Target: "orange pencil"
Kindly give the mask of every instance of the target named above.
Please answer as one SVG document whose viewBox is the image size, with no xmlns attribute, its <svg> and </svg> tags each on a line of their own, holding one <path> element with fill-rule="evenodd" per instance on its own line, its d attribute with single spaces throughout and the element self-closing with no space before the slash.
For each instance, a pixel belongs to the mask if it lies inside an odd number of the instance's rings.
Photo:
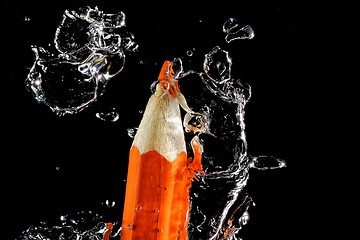
<svg viewBox="0 0 360 240">
<path fill-rule="evenodd" d="M 189 191 L 196 172 L 202 172 L 201 162 L 202 146 L 197 136 L 191 142 L 194 153 L 194 158 L 188 158 L 187 154 L 180 105 L 187 113 L 193 113 L 187 104 L 185 98 L 180 91 L 172 66 L 173 62 L 165 61 L 159 75 L 156 90 L 151 96 L 147 104 L 141 121 L 131 147 L 129 155 L 129 162 L 122 225 L 121 240 L 184 240 L 188 239 L 187 229 L 190 207 Z"/>
</svg>

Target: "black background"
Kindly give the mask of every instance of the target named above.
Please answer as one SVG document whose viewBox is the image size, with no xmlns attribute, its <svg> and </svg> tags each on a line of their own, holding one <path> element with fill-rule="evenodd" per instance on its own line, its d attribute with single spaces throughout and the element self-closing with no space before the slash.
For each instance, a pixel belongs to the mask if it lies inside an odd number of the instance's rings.
<svg viewBox="0 0 360 240">
<path fill-rule="evenodd" d="M 347 85 L 354 80 L 346 76 L 348 66 L 346 62 L 349 46 L 349 33 L 346 29 L 347 6 L 327 3 L 315 5 L 299 1 L 261 3 L 257 1 L 242 1 L 142 2 L 120 1 L 75 1 L 68 3 L 62 1 L 28 2 L 8 1 L 2 8 L 2 63 L 1 90 L 2 134 L 1 195 L 3 211 L 1 215 L 4 239 L 13 239 L 29 226 L 65 213 L 104 206 L 106 200 L 115 201 L 117 205 L 113 208 L 105 210 L 111 220 L 120 217 L 126 175 L 128 151 L 132 140 L 127 134 L 127 129 L 138 125 L 144 107 L 150 93 L 149 86 L 156 78 L 163 60 L 186 56 L 186 51 L 193 49 L 201 56 L 216 45 L 228 46 L 234 63 L 233 74 L 250 84 L 252 88 L 252 97 L 246 108 L 246 121 L 249 152 L 254 155 L 272 155 L 286 160 L 288 166 L 283 169 L 263 171 L 252 170 L 248 184 L 248 191 L 256 203 L 250 215 L 250 221 L 244 230 L 244 240 L 285 239 L 347 239 L 350 210 L 348 186 L 352 159 L 348 155 L 350 146 L 345 143 L 346 128 L 350 97 L 354 96 L 345 92 L 352 90 Z M 47 107 L 38 105 L 24 86 L 25 78 L 34 60 L 31 45 L 46 47 L 48 43 L 52 43 L 55 30 L 64 10 L 86 5 L 95 6 L 107 13 L 122 11 L 126 14 L 128 30 L 133 33 L 140 51 L 127 57 L 124 70 L 110 82 L 104 95 L 91 107 L 75 115 L 58 117 Z M 236 41 L 226 45 L 221 25 L 230 17 L 237 17 L 241 23 L 250 25 L 255 30 L 255 38 L 251 40 Z M 120 114 L 120 119 L 115 123 L 101 121 L 95 117 L 96 111 L 103 110 L 107 106 L 116 107 Z M 146 62 L 140 66 L 139 61 Z"/>
</svg>

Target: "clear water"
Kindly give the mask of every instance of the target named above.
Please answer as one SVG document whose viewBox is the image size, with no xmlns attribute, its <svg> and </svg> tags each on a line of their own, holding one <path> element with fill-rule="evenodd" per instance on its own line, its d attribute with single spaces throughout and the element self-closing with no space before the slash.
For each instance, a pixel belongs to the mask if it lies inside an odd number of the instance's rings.
<svg viewBox="0 0 360 240">
<path fill-rule="evenodd" d="M 199 72 L 192 69 L 185 69 L 181 58 L 174 58 L 174 67 L 182 91 L 195 114 L 184 114 L 184 127 L 190 156 L 191 152 L 190 142 L 195 139 L 203 145 L 203 168 L 206 173 L 198 175 L 191 188 L 191 208 L 189 230 L 189 239 L 240 239 L 239 234 L 251 217 L 248 210 L 256 204 L 245 190 L 251 167 L 260 170 L 278 169 L 286 166 L 285 161 L 273 156 L 254 156 L 248 152 L 248 144 L 246 139 L 245 108 L 251 97 L 251 86 L 242 80 L 232 76 L 232 54 L 219 46 L 215 46 L 204 55 L 203 62 L 190 64 L 201 64 L 203 70 Z M 107 83 L 114 76 L 120 73 L 124 67 L 126 55 L 139 49 L 133 35 L 125 29 L 125 14 L 121 12 L 116 14 L 106 14 L 96 8 L 85 7 L 77 10 L 66 10 L 55 34 L 55 53 L 42 47 L 32 46 L 35 56 L 35 61 L 25 81 L 26 87 L 39 104 L 46 104 L 56 115 L 75 114 L 88 107 L 100 96 L 105 93 Z M 119 239 L 121 232 L 119 220 L 105 220 L 107 216 L 101 216 L 92 212 L 78 212 L 58 217 L 59 221 L 55 223 L 42 222 L 27 229 L 16 239 Z M 248 25 L 241 27 L 235 18 L 230 18 L 222 25 L 226 43 L 242 39 L 251 39 L 255 36 L 252 28 Z M 105 121 L 115 122 L 120 117 L 115 109 L 109 108 L 108 111 L 96 113 L 96 117 Z M 133 137 L 137 129 L 135 125 L 128 133 L 129 137 Z M 185 54 L 190 58 L 194 51 L 190 50 Z M 115 202 L 107 202 L 108 207 L 113 207 Z M 151 85 L 149 93 L 153 90 Z"/>
</svg>

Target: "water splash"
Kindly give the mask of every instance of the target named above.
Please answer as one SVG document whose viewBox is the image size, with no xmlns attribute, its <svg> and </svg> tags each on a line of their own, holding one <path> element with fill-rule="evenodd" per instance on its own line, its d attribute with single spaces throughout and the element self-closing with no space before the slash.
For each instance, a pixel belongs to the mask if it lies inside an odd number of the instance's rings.
<svg viewBox="0 0 360 240">
<path fill-rule="evenodd" d="M 66 10 L 56 30 L 54 41 L 56 47 L 52 51 L 38 46 L 31 46 L 35 56 L 35 60 L 29 72 L 25 81 L 26 88 L 30 91 L 37 102 L 47 106 L 58 115 L 73 114 L 79 112 L 97 100 L 98 96 L 102 95 L 109 80 L 121 72 L 124 66 L 126 54 L 137 51 L 138 46 L 134 41 L 134 36 L 125 30 L 126 25 L 124 13 L 108 14 L 101 11 L 96 8 L 85 7 L 75 10 Z"/>
<path fill-rule="evenodd" d="M 197 174 L 198 181 L 194 181 L 191 190 L 191 209 L 188 230 L 190 239 L 202 240 L 241 239 L 239 234 L 250 218 L 249 209 L 256 204 L 245 190 L 251 168 L 262 170 L 283 168 L 287 165 L 284 160 L 271 156 L 255 156 L 248 152 L 248 146 L 245 129 L 245 108 L 251 97 L 251 88 L 249 84 L 232 76 L 232 59 L 229 52 L 218 46 L 216 46 L 206 53 L 202 62 L 203 72 L 197 72 L 191 69 L 184 69 L 181 58 L 174 58 L 173 68 L 177 79 L 180 79 L 181 89 L 187 99 L 189 105 L 196 113 L 186 113 L 183 122 L 186 135 L 188 151 L 191 156 L 191 141 L 195 140 L 200 142 L 204 149 L 202 164 L 205 174 Z M 27 79 L 27 86 L 39 103 L 44 103 L 59 115 L 78 112 L 88 106 L 104 91 L 107 81 L 120 72 L 123 67 L 126 53 L 138 49 L 131 34 L 114 34 L 115 30 L 125 26 L 125 15 L 121 12 L 115 15 L 108 15 L 92 8 L 83 8 L 77 11 L 66 11 L 63 20 L 56 31 L 55 44 L 59 54 L 55 55 L 40 47 L 33 47 L 36 59 Z M 97 239 L 101 240 L 118 239 L 121 233 L 121 224 L 116 221 L 105 221 L 105 218 L 93 213 L 80 212 L 73 215 L 62 216 L 57 224 L 42 223 L 30 227 L 17 239 Z M 248 25 L 241 28 L 235 18 L 230 18 L 222 26 L 227 44 L 236 39 L 253 39 L 254 30 Z M 112 122 L 117 120 L 118 114 L 114 111 L 96 113 L 99 119 Z M 128 128 L 128 136 L 134 138 L 137 128 Z M 69 82 L 67 75 L 59 76 L 58 72 L 68 73 L 73 80 Z M 61 91 L 54 94 L 54 86 L 61 86 Z M 107 206 L 115 206 L 114 202 L 107 202 Z M 192 52 L 187 52 L 187 56 L 192 56 Z M 84 34 L 90 36 L 84 40 Z M 153 91 L 153 83 L 149 91 Z M 73 32 L 73 27 L 79 31 Z M 211 199 L 212 205 L 208 204 Z"/>
<path fill-rule="evenodd" d="M 250 39 L 254 38 L 255 34 L 255 33 L 251 26 L 250 25 L 246 25 L 242 27 L 241 28 L 238 19 L 234 18 L 230 18 L 224 22 L 223 27 L 223 31 L 226 35 L 225 40 L 228 43 L 234 40 L 241 39 Z"/>
<path fill-rule="evenodd" d="M 255 204 L 251 197 L 244 191 L 249 177 L 249 169 L 254 168 L 263 170 L 281 168 L 285 166 L 285 161 L 273 157 L 263 156 L 252 156 L 248 151 L 248 146 L 245 131 L 245 107 L 251 97 L 251 86 L 240 79 L 233 78 L 231 74 L 232 62 L 229 52 L 216 45 L 205 56 L 203 63 L 203 72 L 190 75 L 185 73 L 183 75 L 193 79 L 180 81 L 182 91 L 196 88 L 196 91 L 188 94 L 184 93 L 188 98 L 189 105 L 205 118 L 184 118 L 185 129 L 195 126 L 201 126 L 201 131 L 197 133 L 204 149 L 203 160 L 203 168 L 206 174 L 197 176 L 202 180 L 193 182 L 191 197 L 192 208 L 189 227 L 190 239 L 239 239 L 238 235 L 243 226 L 247 223 L 250 217 L 248 209 Z M 209 198 L 213 204 L 208 206 Z M 196 78 L 201 79 L 195 85 Z"/>
<path fill-rule="evenodd" d="M 72 214 L 64 215 L 54 222 L 40 222 L 39 224 L 31 226 L 26 230 L 17 238 L 14 240 L 37 240 L 42 239 L 47 240 L 106 240 L 119 239 L 121 228 L 120 229 L 121 224 L 117 222 L 108 222 L 105 217 L 91 211 L 83 211 Z"/>
</svg>

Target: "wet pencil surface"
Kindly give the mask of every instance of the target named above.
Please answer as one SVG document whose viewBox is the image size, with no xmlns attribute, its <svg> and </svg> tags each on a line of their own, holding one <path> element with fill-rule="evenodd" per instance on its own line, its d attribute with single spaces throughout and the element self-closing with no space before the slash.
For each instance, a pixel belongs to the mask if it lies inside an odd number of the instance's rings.
<svg viewBox="0 0 360 240">
<path fill-rule="evenodd" d="M 136 239 L 161 239 L 166 240 L 177 239 L 188 240 L 187 226 L 190 206 L 189 195 L 192 180 L 197 172 L 202 172 L 201 165 L 201 147 L 198 141 L 191 141 L 194 152 L 194 158 L 188 158 L 186 151 L 185 141 L 180 109 L 180 105 L 187 111 L 191 111 L 187 106 L 186 102 L 179 89 L 177 82 L 173 77 L 172 62 L 165 61 L 160 73 L 155 93 L 149 99 L 142 119 L 130 150 L 127 181 L 123 215 L 121 240 Z"/>
</svg>

